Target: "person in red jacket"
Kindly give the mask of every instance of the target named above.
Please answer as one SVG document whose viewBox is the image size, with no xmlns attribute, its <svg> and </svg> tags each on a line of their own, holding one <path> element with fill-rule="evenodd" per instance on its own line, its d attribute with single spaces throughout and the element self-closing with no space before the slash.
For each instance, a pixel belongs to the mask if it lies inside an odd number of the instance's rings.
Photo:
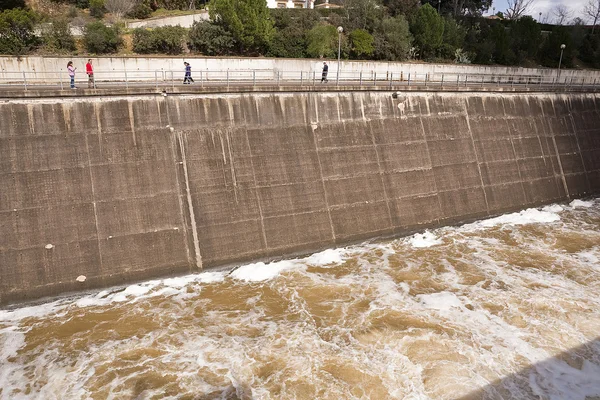
<svg viewBox="0 0 600 400">
<path fill-rule="evenodd" d="M 86 73 L 88 76 L 88 88 L 95 88 L 94 76 L 92 63 L 92 59 L 88 59 L 88 61 L 86 65 Z"/>
</svg>

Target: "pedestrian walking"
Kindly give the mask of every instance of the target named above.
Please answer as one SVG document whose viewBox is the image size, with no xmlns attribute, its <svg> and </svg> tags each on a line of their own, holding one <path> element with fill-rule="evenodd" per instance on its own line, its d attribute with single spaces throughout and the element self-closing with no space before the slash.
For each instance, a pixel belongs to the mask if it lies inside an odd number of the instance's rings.
<svg viewBox="0 0 600 400">
<path fill-rule="evenodd" d="M 328 72 L 328 66 L 326 62 L 323 62 L 322 76 L 321 83 L 326 82 L 327 84 L 328 80 L 327 78 Z"/>
<path fill-rule="evenodd" d="M 183 82 L 183 84 L 190 84 L 195 82 L 191 76 L 191 67 L 189 63 L 188 62 L 184 62 L 185 68 L 185 76 Z"/>
<path fill-rule="evenodd" d="M 94 74 L 93 69 L 92 63 L 92 59 L 88 59 L 88 61 L 86 65 L 86 73 L 88 76 L 88 88 L 95 88 Z"/>
<path fill-rule="evenodd" d="M 73 61 L 69 61 L 67 65 L 67 68 L 70 79 L 70 88 L 72 89 L 76 89 L 75 82 L 75 73 L 76 69 L 73 65 Z"/>
</svg>

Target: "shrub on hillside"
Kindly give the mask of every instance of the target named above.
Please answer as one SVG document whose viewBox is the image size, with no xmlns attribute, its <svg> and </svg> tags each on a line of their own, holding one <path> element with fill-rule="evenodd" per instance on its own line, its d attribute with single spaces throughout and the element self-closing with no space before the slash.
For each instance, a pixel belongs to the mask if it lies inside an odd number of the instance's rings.
<svg viewBox="0 0 600 400">
<path fill-rule="evenodd" d="M 154 53 L 169 54 L 173 55 L 182 53 L 186 29 L 179 26 L 167 26 L 156 28 L 152 30 L 148 30 L 141 28 L 135 29 L 133 33 L 133 51 L 140 54 L 150 54 Z"/>
<path fill-rule="evenodd" d="M 37 20 L 37 16 L 31 11 L 20 9 L 11 9 L 0 12 L 0 54 L 5 54 L 18 55 L 25 54 L 35 48 L 38 43 L 38 39 L 34 33 L 34 26 Z"/>
<path fill-rule="evenodd" d="M 137 3 L 133 9 L 126 14 L 127 18 L 143 19 L 148 18 L 151 14 L 153 10 L 151 7 L 150 0 L 144 0 Z"/>
<path fill-rule="evenodd" d="M 91 16 L 99 19 L 103 17 L 105 13 L 104 2 L 104 0 L 90 0 L 89 3 L 90 14 Z"/>
<path fill-rule="evenodd" d="M 209 56 L 225 55 L 230 53 L 235 44 L 235 42 L 232 35 L 221 26 L 205 21 L 200 22 L 194 22 L 188 36 L 188 47 L 193 50 Z"/>
<path fill-rule="evenodd" d="M 120 35 L 118 27 L 106 27 L 103 23 L 98 21 L 99 22 L 93 22 L 86 25 L 83 40 L 84 45 L 87 51 L 91 53 L 99 54 L 112 53 L 116 52 L 123 41 Z"/>
<path fill-rule="evenodd" d="M 350 33 L 349 37 L 351 44 L 351 53 L 353 57 L 358 59 L 368 57 L 372 55 L 374 50 L 373 44 L 374 40 L 373 36 L 363 29 L 355 29 Z"/>
<path fill-rule="evenodd" d="M 44 30 L 42 37 L 45 47 L 52 52 L 72 52 L 76 50 L 76 46 L 74 38 L 70 31 L 69 23 L 63 19 L 53 21 L 49 27 Z"/>
</svg>

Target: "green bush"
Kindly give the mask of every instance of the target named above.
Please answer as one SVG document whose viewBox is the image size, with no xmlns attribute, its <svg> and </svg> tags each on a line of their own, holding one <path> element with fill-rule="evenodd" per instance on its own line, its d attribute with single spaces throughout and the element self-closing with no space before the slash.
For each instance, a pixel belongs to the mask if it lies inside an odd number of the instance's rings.
<svg viewBox="0 0 600 400">
<path fill-rule="evenodd" d="M 409 25 L 404 16 L 400 15 L 393 18 L 385 18 L 381 23 L 378 30 L 375 35 L 374 42 L 374 53 L 376 58 L 380 59 L 396 61 L 402 61 L 408 59 L 412 43 L 412 36 L 409 30 Z"/>
<path fill-rule="evenodd" d="M 353 57 L 357 59 L 367 57 L 372 55 L 374 50 L 373 44 L 374 40 L 373 36 L 363 29 L 355 29 L 350 33 L 349 37 L 351 45 L 351 53 Z"/>
<path fill-rule="evenodd" d="M 307 53 L 310 57 L 319 58 L 323 57 L 328 58 L 335 57 L 337 54 L 338 40 L 338 34 L 335 27 L 331 25 L 322 24 L 314 27 L 307 33 Z"/>
<path fill-rule="evenodd" d="M 151 5 L 149 0 L 144 0 L 139 2 L 138 2 L 132 10 L 125 15 L 129 18 L 142 19 L 148 18 L 151 15 L 152 11 Z"/>
<path fill-rule="evenodd" d="M 133 51 L 140 54 L 160 53 L 165 54 L 181 54 L 183 51 L 183 46 L 186 30 L 179 26 L 167 26 L 156 28 L 152 30 L 148 30 L 141 28 L 135 29 L 133 33 Z"/>
<path fill-rule="evenodd" d="M 221 26 L 205 21 L 200 22 L 194 22 L 188 36 L 188 47 L 193 50 L 209 56 L 225 55 L 230 54 L 235 44 L 235 42 L 232 35 Z"/>
<path fill-rule="evenodd" d="M 89 3 L 90 15 L 93 17 L 100 19 L 104 16 L 105 12 L 104 4 L 104 0 L 90 0 Z"/>
<path fill-rule="evenodd" d="M 33 12 L 21 9 L 4 10 L 0 15 L 0 54 L 22 55 L 27 53 L 36 47 L 39 41 L 34 32 L 34 26 L 38 18 Z"/>
<path fill-rule="evenodd" d="M 55 52 L 74 52 L 76 49 L 75 41 L 73 36 L 70 31 L 69 23 L 64 19 L 63 19 L 53 21 L 50 27 L 44 31 L 42 38 L 46 49 Z"/>
<path fill-rule="evenodd" d="M 87 24 L 85 28 L 85 32 L 83 38 L 83 42 L 85 47 L 88 52 L 98 54 L 115 53 L 121 45 L 123 41 L 120 35 L 118 27 L 107 27 L 100 21 Z"/>
</svg>

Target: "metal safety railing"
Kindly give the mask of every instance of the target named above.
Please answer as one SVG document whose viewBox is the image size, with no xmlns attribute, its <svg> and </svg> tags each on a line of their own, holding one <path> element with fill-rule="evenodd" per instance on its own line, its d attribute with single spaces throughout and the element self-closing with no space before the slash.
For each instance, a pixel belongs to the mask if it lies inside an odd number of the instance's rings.
<svg viewBox="0 0 600 400">
<path fill-rule="evenodd" d="M 561 76 L 557 73 L 544 75 L 467 74 L 463 73 L 421 73 L 398 71 L 343 71 L 329 73 L 324 80 L 320 70 L 304 71 L 257 70 L 195 70 L 192 74 L 193 82 L 184 82 L 185 72 L 178 70 L 128 70 L 94 71 L 93 81 L 89 82 L 85 71 L 77 71 L 75 78 L 75 86 L 82 88 L 156 87 L 157 89 L 191 84 L 209 87 L 254 86 L 308 86 L 327 85 L 331 86 L 386 87 L 414 87 L 438 89 L 482 88 L 504 90 L 511 88 L 535 90 L 600 90 L 600 79 L 592 76 L 588 77 Z M 46 88 L 68 90 L 70 86 L 70 78 L 67 71 L 41 72 L 28 71 L 0 71 L 0 90 L 8 88 L 25 90 Z"/>
</svg>

